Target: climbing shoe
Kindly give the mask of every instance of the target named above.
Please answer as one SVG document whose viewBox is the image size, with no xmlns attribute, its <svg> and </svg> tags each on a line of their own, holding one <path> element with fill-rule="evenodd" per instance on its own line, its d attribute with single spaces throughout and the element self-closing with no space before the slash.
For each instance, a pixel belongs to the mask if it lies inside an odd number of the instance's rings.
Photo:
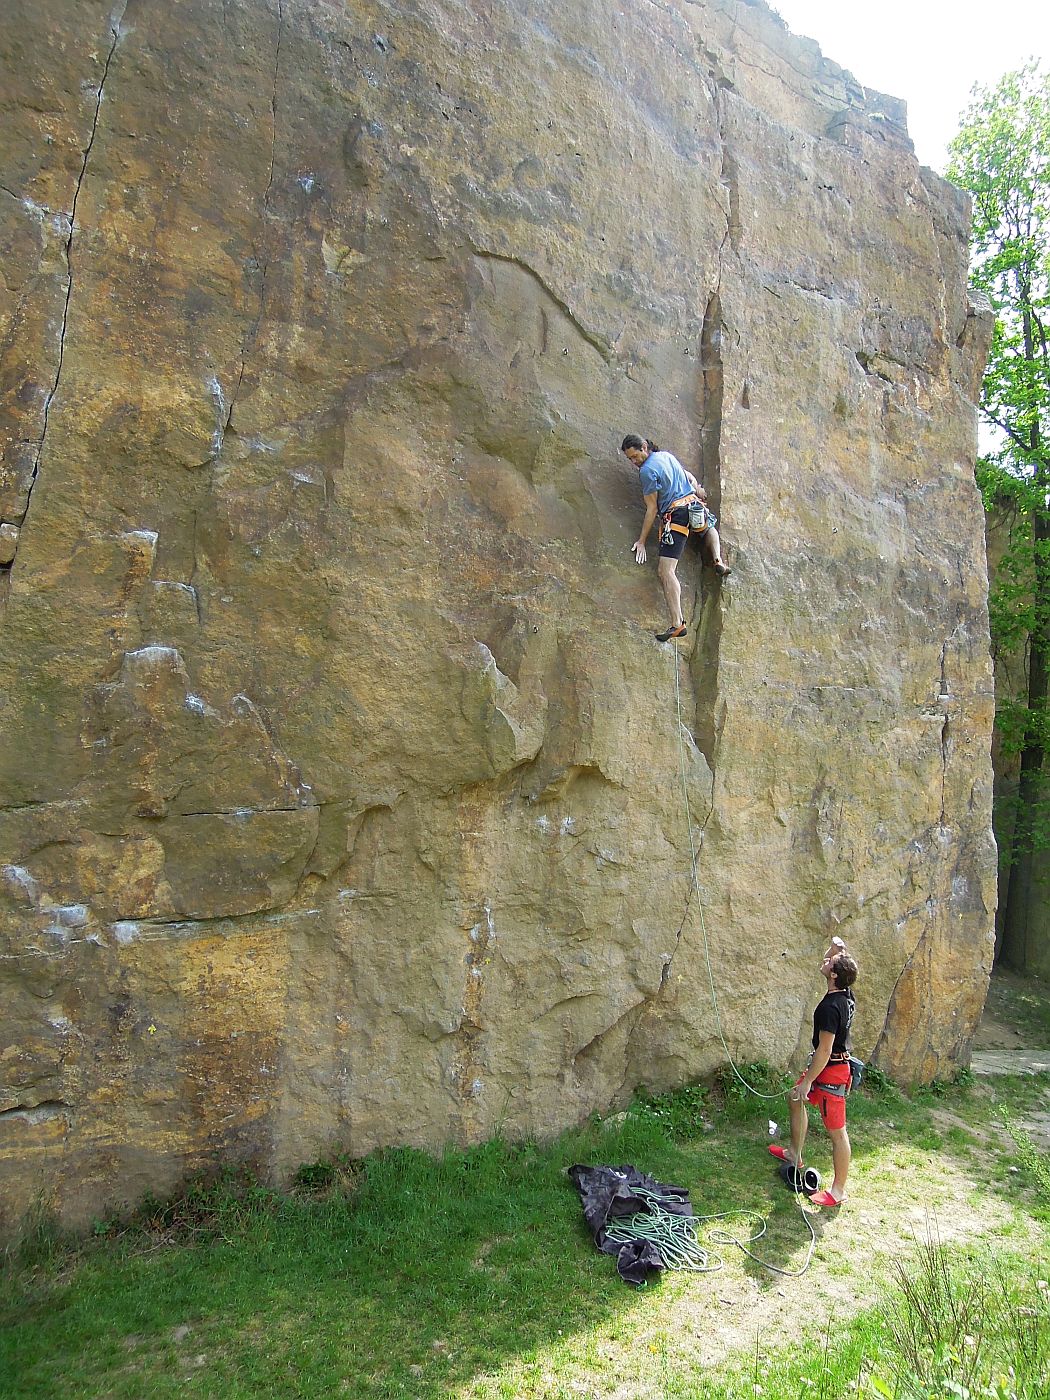
<svg viewBox="0 0 1050 1400">
<path fill-rule="evenodd" d="M 687 633 L 687 627 L 684 622 L 655 635 L 657 640 L 661 642 L 667 642 L 673 639 L 684 637 Z"/>
</svg>

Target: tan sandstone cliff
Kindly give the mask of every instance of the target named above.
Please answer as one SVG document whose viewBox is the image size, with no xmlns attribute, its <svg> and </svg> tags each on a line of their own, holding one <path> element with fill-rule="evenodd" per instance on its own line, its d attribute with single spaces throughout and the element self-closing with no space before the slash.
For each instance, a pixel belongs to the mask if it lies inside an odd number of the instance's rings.
<svg viewBox="0 0 1050 1400">
<path fill-rule="evenodd" d="M 722 1025 L 735 1058 L 788 1063 L 806 1040 L 820 950 L 837 930 L 862 961 L 857 1048 L 906 1079 L 946 1075 L 965 1058 L 986 988 L 995 900 L 989 750 L 992 708 L 974 408 L 987 327 L 966 303 L 967 201 L 914 159 L 899 102 L 867 90 L 758 3 L 582 0 L 10 0 L 0 18 L 2 464 L 0 468 L 0 1197 L 6 1228 L 43 1192 L 72 1221 L 221 1159 L 249 1161 L 276 1179 L 327 1150 L 551 1132 L 646 1085 L 671 1086 L 723 1063 L 690 875 L 683 770 Z M 673 652 L 651 636 L 664 619 L 654 572 L 630 561 L 640 516 L 637 477 L 616 451 L 625 431 L 654 435 L 702 477 L 723 520 L 734 575 L 720 586 L 691 552 L 683 567 L 691 629 L 681 656 L 679 726 Z"/>
</svg>

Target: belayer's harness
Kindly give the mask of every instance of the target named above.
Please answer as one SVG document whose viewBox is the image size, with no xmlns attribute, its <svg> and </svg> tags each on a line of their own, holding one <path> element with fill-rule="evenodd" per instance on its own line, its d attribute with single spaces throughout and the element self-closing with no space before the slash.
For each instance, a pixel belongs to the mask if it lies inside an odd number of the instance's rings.
<svg viewBox="0 0 1050 1400">
<path fill-rule="evenodd" d="M 833 1054 L 829 1059 L 828 1064 L 848 1064 L 850 1069 L 850 1078 L 847 1084 L 831 1084 L 819 1080 L 814 1081 L 813 1087 L 825 1093 L 845 1098 L 851 1091 L 859 1086 L 862 1080 L 864 1071 L 864 1063 L 847 1052 L 837 1054 Z"/>
</svg>

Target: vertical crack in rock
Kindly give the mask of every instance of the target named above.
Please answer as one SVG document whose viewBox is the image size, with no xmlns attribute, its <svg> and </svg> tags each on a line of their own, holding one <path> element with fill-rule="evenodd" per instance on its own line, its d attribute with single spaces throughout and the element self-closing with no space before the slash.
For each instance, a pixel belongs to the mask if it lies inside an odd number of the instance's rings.
<svg viewBox="0 0 1050 1400">
<path fill-rule="evenodd" d="M 911 969 L 914 958 L 925 937 L 925 931 L 917 945 L 902 967 L 895 980 L 890 995 L 887 1000 L 887 1005 L 885 1018 L 871 1055 L 872 1059 L 877 1062 L 879 1050 L 889 1037 L 891 1024 L 895 1013 L 897 993 L 902 981 Z"/>
<path fill-rule="evenodd" d="M 720 295 L 717 289 L 710 294 L 702 323 L 700 354 L 701 417 L 699 435 L 701 474 L 712 508 L 717 514 L 721 505 L 721 437 L 724 375 L 721 348 L 723 324 Z M 689 679 L 692 687 L 693 719 L 690 737 L 705 759 L 713 778 L 718 734 L 716 719 L 719 650 L 722 627 L 722 597 L 720 587 L 702 601 L 697 645 L 690 657 Z M 663 994 L 688 921 L 694 893 L 694 870 L 690 868 L 686 899 L 672 950 L 662 967 L 657 997 Z M 701 828 L 699 841 L 693 846 L 690 814 L 690 855 L 702 849 L 703 834 L 713 810 L 713 801 Z M 720 251 L 719 286 L 721 278 L 721 255 Z M 684 729 L 685 719 L 678 719 Z"/>
<path fill-rule="evenodd" d="M 736 161 L 727 148 L 723 132 L 721 182 L 727 190 L 729 201 L 729 207 L 726 236 L 734 253 L 739 251 L 742 232 L 739 202 L 739 175 Z M 725 248 L 724 239 L 719 253 Z"/>
<path fill-rule="evenodd" d="M 950 752 L 950 720 L 948 710 L 950 695 L 946 672 L 946 661 L 949 642 L 947 638 L 942 647 L 941 657 L 939 702 L 944 708 L 940 739 L 942 763 L 941 784 L 941 802 L 939 824 L 943 829 L 945 825 L 947 771 Z"/>
<path fill-rule="evenodd" d="M 242 342 L 238 375 L 223 417 L 224 399 L 222 387 L 216 378 L 210 387 L 218 402 L 219 412 L 210 462 L 217 462 L 223 450 L 226 436 L 231 429 L 234 411 L 245 376 L 248 358 L 255 345 L 265 313 L 267 290 L 266 282 L 269 269 L 269 259 L 260 255 L 259 249 L 253 245 L 253 259 L 259 274 L 259 301 L 257 313 Z M 283 0 L 277 0 L 277 27 L 271 96 L 271 146 L 266 185 L 261 198 L 261 210 L 264 223 L 270 202 L 274 178 L 276 159 L 278 88 L 284 25 Z"/>
<path fill-rule="evenodd" d="M 693 890 L 693 873 L 690 869 L 689 884 L 681 921 L 675 935 L 674 945 L 670 954 L 666 956 L 661 972 L 658 995 L 662 995 L 663 991 L 670 979 L 670 971 L 679 948 L 691 907 Z"/>
<path fill-rule="evenodd" d="M 118 12 L 110 19 L 109 28 L 112 38 L 95 98 L 95 105 L 88 141 L 83 151 L 81 164 L 67 220 L 68 228 L 65 244 L 67 282 L 60 327 L 58 357 L 54 379 L 45 399 L 41 436 L 38 444 L 21 522 L 23 525 L 28 513 L 31 499 L 39 474 L 46 441 L 51 406 L 59 390 L 64 363 L 69 314 L 73 288 L 73 246 L 76 230 L 76 213 L 91 154 L 97 135 L 103 98 L 111 66 L 120 37 L 120 28 L 127 6 L 127 0 L 123 0 Z"/>
<path fill-rule="evenodd" d="M 740 188 L 738 163 L 728 147 L 726 94 L 734 87 L 712 53 L 701 44 L 701 52 L 705 61 L 711 65 L 709 70 L 711 101 L 717 116 L 717 128 L 721 155 L 719 181 L 726 193 L 727 206 L 724 211 L 727 227 L 718 250 L 719 288 L 721 284 L 722 259 L 727 241 L 734 253 L 739 251 L 742 235 L 742 225 L 740 217 Z"/>
<path fill-rule="evenodd" d="M 189 585 L 193 593 L 198 628 L 202 625 L 202 617 L 200 591 L 197 580 L 199 569 L 198 544 L 199 510 L 193 509 L 191 525 L 189 534 L 191 549 L 191 565 Z"/>
<path fill-rule="evenodd" d="M 623 1052 L 623 1077 L 620 1087 L 615 1096 L 615 1102 L 621 1103 L 632 1094 L 638 1083 L 636 1075 L 632 1070 L 634 1062 L 634 1046 L 635 1036 L 647 1012 L 660 995 L 659 989 L 655 996 L 646 995 L 639 1003 L 632 1007 L 599 1037 L 595 1038 L 585 1049 L 597 1051 L 598 1047 L 604 1045 L 606 1037 L 628 1017 L 632 1017 L 624 1043 Z M 579 1059 L 578 1055 L 574 1060 L 574 1065 Z"/>
<path fill-rule="evenodd" d="M 700 364 L 701 370 L 701 395 L 700 454 L 703 483 L 708 491 L 712 506 L 717 511 L 720 507 L 720 457 L 723 402 L 723 368 L 721 351 L 723 328 L 720 294 L 716 289 L 709 298 L 702 323 Z"/>
<path fill-rule="evenodd" d="M 720 296 L 716 290 L 709 298 L 703 319 L 700 350 L 701 392 L 701 418 L 699 440 L 701 474 L 713 512 L 721 513 L 721 437 L 723 410 L 722 313 Z M 702 604 L 697 646 L 691 659 L 695 710 L 693 729 L 694 738 L 713 774 L 718 733 L 715 714 L 718 692 L 720 643 L 723 621 L 722 585 L 716 584 Z"/>
<path fill-rule="evenodd" d="M 917 959 L 923 954 L 931 938 L 931 926 L 933 922 L 934 901 L 931 895 L 926 901 L 926 923 L 913 948 L 909 954 L 894 981 L 893 987 L 886 1003 L 886 1011 L 882 1027 L 871 1052 L 872 1062 L 880 1063 L 880 1052 L 890 1045 L 892 1030 L 897 1011 L 898 994 L 903 982 L 912 972 Z"/>
<path fill-rule="evenodd" d="M 271 113 L 272 125 L 270 162 L 267 187 L 264 196 L 264 202 L 268 199 L 273 180 L 275 161 L 277 126 L 277 92 L 280 63 L 280 56 L 284 21 L 283 0 L 277 0 L 278 20 L 271 99 Z"/>
<path fill-rule="evenodd" d="M 701 386 L 701 418 L 699 436 L 701 475 L 713 510 L 718 514 L 721 504 L 721 438 L 724 374 L 721 350 L 723 327 L 720 295 L 716 289 L 709 297 L 702 324 L 700 354 Z M 690 737 L 703 756 L 713 777 L 718 734 L 716 719 L 720 642 L 722 627 L 722 596 L 720 587 L 702 603 L 697 645 L 690 658 L 689 678 L 693 693 L 693 720 Z M 689 883 L 681 921 L 675 936 L 674 946 L 661 971 L 659 996 L 667 984 L 673 962 L 681 942 L 693 898 L 693 872 L 690 868 Z M 696 848 L 698 860 L 705 828 L 714 807 L 709 807 Z"/>
<path fill-rule="evenodd" d="M 669 981 L 671 967 L 681 942 L 695 892 L 699 903 L 698 878 L 694 872 L 698 866 L 706 828 L 713 812 L 713 792 L 707 813 L 694 841 L 692 809 L 683 797 L 683 816 L 687 824 L 686 834 L 689 844 L 690 864 L 688 874 L 688 882 L 681 920 L 676 933 L 672 951 L 666 958 L 661 972 L 658 996 Z M 711 754 L 704 751 L 698 742 L 695 734 L 690 733 L 685 724 L 676 717 L 676 723 L 680 723 L 680 732 L 685 731 L 698 749 L 702 752 L 713 776 L 714 771 Z M 694 711 L 699 718 L 700 707 L 695 694 L 696 687 L 694 679 Z M 687 781 L 685 773 L 679 769 L 679 784 Z"/>
<path fill-rule="evenodd" d="M 719 248 L 719 288 L 721 284 L 722 261 L 727 240 L 733 252 L 738 254 L 742 236 L 742 225 L 740 215 L 740 187 L 738 163 L 729 148 L 727 132 L 726 88 L 724 82 L 718 82 L 714 98 L 718 119 L 718 130 L 721 153 L 719 180 L 726 192 L 728 207 L 726 212 L 727 228 Z"/>
</svg>

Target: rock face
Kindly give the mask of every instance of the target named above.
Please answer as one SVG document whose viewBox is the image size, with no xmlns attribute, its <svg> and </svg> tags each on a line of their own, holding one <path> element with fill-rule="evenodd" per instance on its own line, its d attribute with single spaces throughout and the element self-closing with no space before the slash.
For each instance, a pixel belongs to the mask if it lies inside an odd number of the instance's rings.
<svg viewBox="0 0 1050 1400">
<path fill-rule="evenodd" d="M 328 1150 L 552 1132 L 647 1085 L 665 1088 L 734 1059 L 797 1060 L 808 1038 L 820 951 L 837 930 L 861 960 L 857 1046 L 895 1076 L 925 1080 L 965 1061 L 986 988 L 995 901 L 989 751 L 992 705 L 974 407 L 988 325 L 966 302 L 967 201 L 913 158 L 900 103 L 865 89 L 759 3 L 400 0 L 10 0 L 3 23 L 0 556 L 4 669 L 0 682 L 0 1189 L 5 1229 L 43 1192 L 72 1222 L 221 1159 L 249 1161 L 276 1179 Z M 706 482 L 735 573 L 719 585 L 691 547 L 682 569 L 691 632 L 678 657 L 651 637 L 665 617 L 653 568 L 631 562 L 641 512 L 636 474 L 616 452 L 628 430 L 659 438 Z M 694 845 L 703 923 L 689 877 Z"/>
</svg>

